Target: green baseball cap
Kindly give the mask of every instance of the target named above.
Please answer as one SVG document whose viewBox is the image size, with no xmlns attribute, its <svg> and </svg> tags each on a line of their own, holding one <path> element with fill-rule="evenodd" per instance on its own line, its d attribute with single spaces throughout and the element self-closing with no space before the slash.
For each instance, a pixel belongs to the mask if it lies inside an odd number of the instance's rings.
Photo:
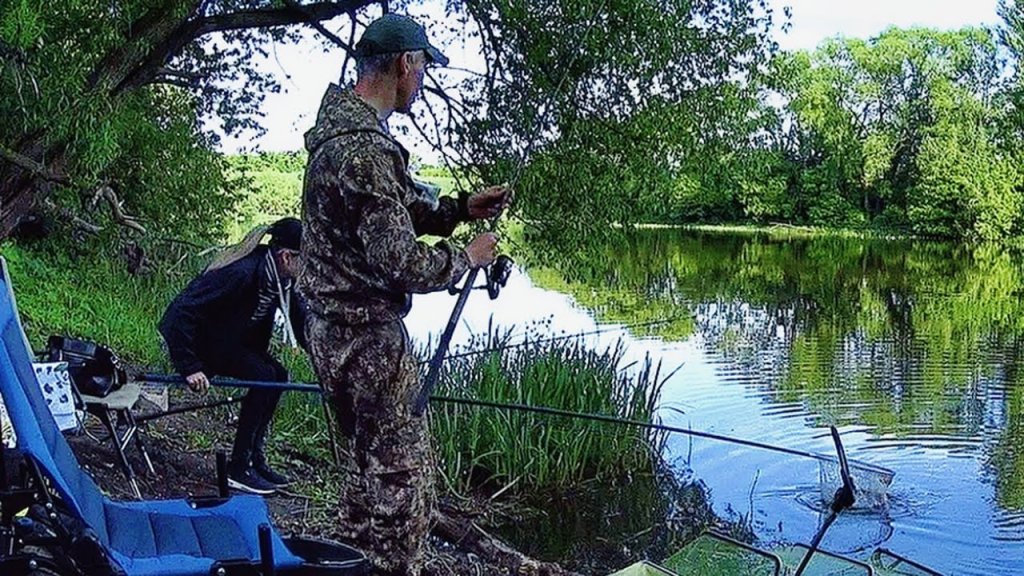
<svg viewBox="0 0 1024 576">
<path fill-rule="evenodd" d="M 432 61 L 442 66 L 446 66 L 450 60 L 435 47 L 429 43 L 424 27 L 407 16 L 388 13 L 369 24 L 355 47 L 355 56 L 360 57 L 424 50 Z"/>
</svg>

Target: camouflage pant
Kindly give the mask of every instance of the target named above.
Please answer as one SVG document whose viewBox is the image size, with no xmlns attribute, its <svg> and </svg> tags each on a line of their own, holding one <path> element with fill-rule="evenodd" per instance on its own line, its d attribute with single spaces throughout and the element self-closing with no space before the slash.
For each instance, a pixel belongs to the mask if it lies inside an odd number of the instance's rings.
<svg viewBox="0 0 1024 576">
<path fill-rule="evenodd" d="M 344 327 L 311 316 L 306 327 L 309 350 L 318 376 L 332 401 L 338 426 L 351 453 L 343 456 L 345 472 L 339 511 L 340 535 L 367 553 L 374 566 L 374 575 L 420 575 L 433 502 L 433 466 L 427 420 L 411 415 L 411 405 L 419 384 L 417 364 L 411 353 L 408 337 L 401 322 Z"/>
</svg>

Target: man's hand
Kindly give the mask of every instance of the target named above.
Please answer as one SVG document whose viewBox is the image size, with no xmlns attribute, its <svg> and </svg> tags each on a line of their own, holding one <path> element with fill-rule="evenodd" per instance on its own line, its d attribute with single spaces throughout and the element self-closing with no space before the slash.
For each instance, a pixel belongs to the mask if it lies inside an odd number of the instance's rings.
<svg viewBox="0 0 1024 576">
<path fill-rule="evenodd" d="M 190 389 L 194 392 L 204 394 L 208 391 L 210 384 L 209 380 L 203 371 L 186 376 L 186 381 Z"/>
<path fill-rule="evenodd" d="M 511 203 L 513 196 L 512 190 L 507 185 L 498 185 L 489 187 L 480 192 L 469 197 L 467 203 L 467 212 L 471 219 L 477 220 L 481 219 L 492 218 L 496 216 Z"/>
<path fill-rule="evenodd" d="M 491 263 L 496 257 L 496 245 L 498 241 L 498 237 L 493 233 L 487 232 L 479 235 L 464 249 L 469 258 L 471 267 L 474 268 L 481 268 Z"/>
</svg>

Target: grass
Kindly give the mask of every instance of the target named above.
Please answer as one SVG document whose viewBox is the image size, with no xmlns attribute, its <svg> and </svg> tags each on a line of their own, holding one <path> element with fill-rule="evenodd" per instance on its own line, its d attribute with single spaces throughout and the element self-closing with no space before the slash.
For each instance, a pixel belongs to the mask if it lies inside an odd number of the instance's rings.
<svg viewBox="0 0 1024 576">
<path fill-rule="evenodd" d="M 441 471 L 453 490 L 464 493 L 481 488 L 495 492 L 510 490 L 522 493 L 539 490 L 563 489 L 591 479 L 610 479 L 621 475 L 654 470 L 664 437 L 634 428 L 534 414 L 433 403 L 432 424 Z M 580 341 L 533 342 L 524 346 L 449 362 L 438 393 L 457 397 L 547 407 L 576 412 L 608 415 L 650 422 L 664 379 L 660 367 L 646 360 L 639 366 L 623 365 L 624 348 L 619 344 L 602 351 L 590 348 Z M 493 329 L 470 345 L 478 349 L 498 348 L 507 343 L 510 335 Z"/>
<path fill-rule="evenodd" d="M 66 334 L 105 344 L 130 364 L 150 371 L 170 373 L 172 369 L 164 351 L 157 324 L 168 304 L 205 262 L 186 263 L 174 272 L 156 272 L 141 276 L 132 276 L 118 260 L 95 255 L 74 257 L 54 251 L 32 250 L 9 243 L 3 246 L 2 253 L 8 263 L 23 323 L 33 348 L 41 351 L 50 334 Z M 322 457 L 330 454 L 319 397 L 304 393 L 291 392 L 285 394 L 275 419 L 274 432 L 277 439 L 288 442 L 303 452 Z M 274 343 L 274 355 L 284 364 L 295 381 L 314 381 L 313 371 L 304 353 Z M 211 440 L 199 433 L 189 441 L 198 448 L 208 447 Z M 215 389 L 213 397 L 228 396 Z"/>
<path fill-rule="evenodd" d="M 0 250 L 7 261 L 15 288 L 19 309 L 29 340 L 35 349 L 41 349 L 50 334 L 63 334 L 93 340 L 110 346 L 120 357 L 131 363 L 162 369 L 169 369 L 156 326 L 166 306 L 194 271 L 186 268 L 176 273 L 155 273 L 139 277 L 131 276 L 119 260 L 96 255 L 73 257 L 56 251 L 30 250 L 6 243 Z"/>
</svg>

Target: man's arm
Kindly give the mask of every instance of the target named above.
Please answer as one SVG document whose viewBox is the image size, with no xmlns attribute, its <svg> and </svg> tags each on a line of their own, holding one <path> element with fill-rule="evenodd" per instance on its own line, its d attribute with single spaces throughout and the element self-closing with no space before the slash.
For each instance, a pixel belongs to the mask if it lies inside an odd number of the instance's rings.
<svg viewBox="0 0 1024 576">
<path fill-rule="evenodd" d="M 433 208 L 424 202 L 417 202 L 408 204 L 408 210 L 417 236 L 426 234 L 443 237 L 450 237 L 459 223 L 469 221 L 468 204 L 468 195 L 462 194 L 459 198 L 443 197 L 439 198 L 437 207 Z"/>
<path fill-rule="evenodd" d="M 353 215 L 357 235 L 364 246 L 368 262 L 389 284 L 393 290 L 409 293 L 425 293 L 441 290 L 463 275 L 469 268 L 469 260 L 464 251 L 454 249 L 444 242 L 431 246 L 416 240 L 417 232 L 409 211 L 403 203 L 405 192 L 404 172 L 395 169 L 403 165 L 397 152 L 389 153 L 377 149 L 355 154 L 340 175 L 348 211 Z"/>
<path fill-rule="evenodd" d="M 415 230 L 418 235 L 425 234 L 447 237 L 451 235 L 458 223 L 497 217 L 512 199 L 512 192 L 506 185 L 490 186 L 477 194 L 460 193 L 457 199 L 448 197 L 440 198 L 436 209 L 432 209 L 423 202 L 408 203 Z"/>
</svg>

